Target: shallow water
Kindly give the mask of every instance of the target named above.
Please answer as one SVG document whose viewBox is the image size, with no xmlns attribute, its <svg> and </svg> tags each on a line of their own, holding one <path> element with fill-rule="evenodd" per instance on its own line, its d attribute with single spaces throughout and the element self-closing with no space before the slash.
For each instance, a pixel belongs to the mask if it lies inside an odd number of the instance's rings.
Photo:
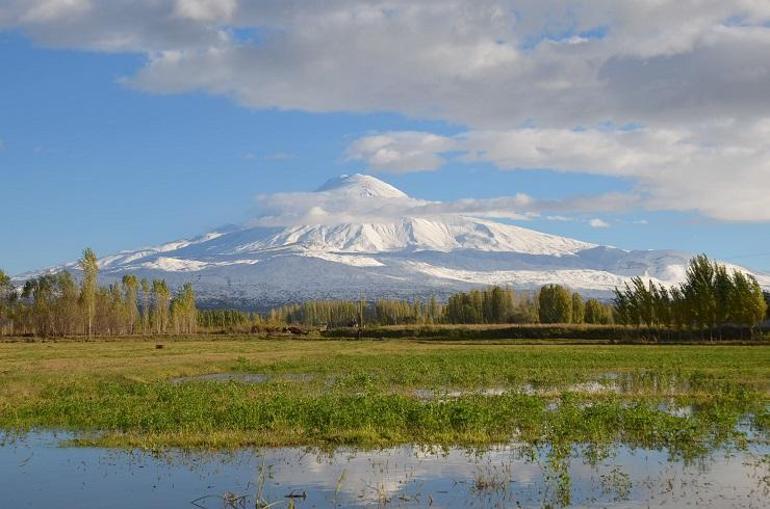
<svg viewBox="0 0 770 509">
<path fill-rule="evenodd" d="M 643 391 L 672 396 L 689 393 L 692 387 L 689 379 L 674 375 L 662 375 L 652 372 L 632 372 L 628 373 L 606 372 L 598 375 L 588 376 L 586 380 L 569 384 L 536 383 L 532 382 L 471 388 L 445 387 L 419 387 L 407 392 L 420 400 L 445 399 L 457 398 L 468 395 L 497 396 L 508 392 L 531 395 L 546 396 L 554 396 L 567 392 L 587 394 L 631 394 Z M 291 373 L 275 374 L 240 372 L 216 372 L 198 375 L 170 378 L 169 382 L 176 385 L 199 382 L 210 382 L 254 384 L 258 385 L 273 382 L 283 382 L 303 384 L 321 380 L 327 389 L 334 387 L 340 380 L 337 376 L 320 376 L 310 373 Z M 770 387 L 762 387 L 761 390 L 770 391 Z"/>
<path fill-rule="evenodd" d="M 691 464 L 669 458 L 667 452 L 620 447 L 608 457 L 592 464 L 585 454 L 576 449 L 564 472 L 549 463 L 546 450 L 532 453 L 516 446 L 500 447 L 479 454 L 457 449 L 429 452 L 415 446 L 373 451 L 339 450 L 332 454 L 298 448 L 243 450 L 232 453 L 187 453 L 176 451 L 156 455 L 146 452 L 60 446 L 70 436 L 42 433 L 0 440 L 0 499 L 3 507 L 154 508 L 190 508 L 255 507 L 258 501 L 276 504 L 269 507 L 287 507 L 292 502 L 297 507 L 492 507 L 595 506 L 619 508 L 638 507 L 767 507 L 770 503 L 770 446 L 753 444 L 746 452 L 719 450 Z"/>
</svg>

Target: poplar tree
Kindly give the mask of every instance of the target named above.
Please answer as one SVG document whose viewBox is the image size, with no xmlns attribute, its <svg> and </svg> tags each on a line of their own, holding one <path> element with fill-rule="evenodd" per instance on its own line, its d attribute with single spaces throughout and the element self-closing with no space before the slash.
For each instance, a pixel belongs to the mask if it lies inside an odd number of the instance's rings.
<svg viewBox="0 0 770 509">
<path fill-rule="evenodd" d="M 631 279 L 631 285 L 626 283 L 623 290 L 615 289 L 614 309 L 617 322 L 626 324 L 673 327 L 677 329 L 688 328 L 713 331 L 714 327 L 734 324 L 752 328 L 767 316 L 768 304 L 760 286 L 754 277 L 739 271 L 729 271 L 724 265 L 710 261 L 704 254 L 690 260 L 685 280 L 681 285 L 668 288 L 649 281 L 647 285 L 638 277 Z"/>
<path fill-rule="evenodd" d="M 687 310 L 694 325 L 699 328 L 714 327 L 716 320 L 716 308 L 717 304 L 715 294 L 715 273 L 713 265 L 705 255 L 699 255 L 692 259 L 687 270 L 687 278 L 682 287 L 682 292 L 687 302 Z"/>
<path fill-rule="evenodd" d="M 428 322 L 432 324 L 438 322 L 440 318 L 440 307 L 437 301 L 435 296 L 431 296 L 430 300 L 429 300 L 427 312 L 428 316 Z M 768 297 L 770 298 L 770 294 Z"/>
<path fill-rule="evenodd" d="M 83 252 L 83 256 L 79 262 L 79 266 L 83 272 L 83 278 L 81 290 L 81 299 L 87 323 L 87 331 L 89 339 L 92 337 L 94 317 L 95 313 L 98 267 L 97 258 L 92 249 L 86 248 Z"/>
<path fill-rule="evenodd" d="M 766 313 L 764 319 L 766 320 L 770 320 L 770 292 L 764 291 L 763 292 L 763 296 L 765 301 Z"/>
<path fill-rule="evenodd" d="M 571 323 L 572 319 L 572 295 L 566 288 L 560 285 L 551 284 L 542 287 L 538 298 L 539 302 L 539 318 L 541 323 Z"/>
<path fill-rule="evenodd" d="M 78 287 L 76 282 L 69 272 L 64 271 L 59 273 L 55 276 L 54 287 L 55 298 L 52 304 L 52 308 L 55 314 L 56 330 L 61 334 L 76 334 L 80 328 L 82 331 L 79 304 L 79 300 Z"/>
<path fill-rule="evenodd" d="M 768 313 L 770 313 L 770 307 L 766 295 L 757 281 L 753 276 L 750 276 L 752 289 L 752 305 L 754 313 L 754 321 L 753 325 L 762 321 L 768 317 Z"/>
<path fill-rule="evenodd" d="M 156 332 L 160 334 L 164 333 L 168 324 L 170 297 L 170 292 L 165 281 L 156 279 L 152 283 L 152 291 L 154 303 L 154 314 L 153 318 L 155 326 Z"/>
<path fill-rule="evenodd" d="M 125 303 L 121 289 L 117 283 L 109 286 L 109 293 L 108 298 L 109 304 L 108 323 L 107 321 L 108 333 L 117 335 L 123 333 L 127 323 L 127 313 Z"/>
<path fill-rule="evenodd" d="M 54 303 L 56 284 L 56 276 L 52 274 L 46 274 L 36 278 L 26 281 L 22 291 L 22 297 L 30 302 L 29 316 L 36 334 L 46 337 L 56 334 L 55 326 Z"/>
<path fill-rule="evenodd" d="M 582 296 L 576 292 L 572 294 L 572 323 L 579 324 L 584 323 L 585 319 L 585 304 Z"/>
<path fill-rule="evenodd" d="M 192 284 L 186 282 L 171 304 L 171 314 L 174 327 L 176 333 L 194 333 L 197 325 L 197 311 L 195 303 L 195 296 Z"/>
<path fill-rule="evenodd" d="M 2 336 L 4 330 L 5 322 L 9 321 L 11 305 L 11 294 L 14 293 L 14 288 L 8 275 L 4 271 L 0 269 L 0 336 Z"/>
<path fill-rule="evenodd" d="M 671 308 L 670 312 L 671 316 L 671 323 L 677 330 L 690 325 L 690 321 L 688 315 L 687 303 L 680 287 L 671 287 L 669 291 L 669 296 L 671 304 Z"/>
<path fill-rule="evenodd" d="M 137 303 L 138 287 L 139 282 L 136 276 L 132 274 L 123 275 L 122 282 L 125 298 L 125 305 L 127 320 L 128 331 L 130 334 L 134 334 L 138 315 L 138 305 Z"/>
<path fill-rule="evenodd" d="M 650 280 L 650 285 L 654 298 L 654 308 L 656 323 L 671 327 L 673 323 L 673 313 L 671 292 L 667 288 L 661 284 L 657 286 L 652 282 Z"/>
<path fill-rule="evenodd" d="M 585 303 L 584 316 L 584 322 L 588 324 L 610 324 L 612 317 L 612 313 L 610 307 L 593 298 L 589 298 Z"/>
<path fill-rule="evenodd" d="M 628 294 L 628 286 L 627 283 L 625 287 L 626 291 L 623 291 L 615 287 L 613 291 L 614 295 L 614 305 L 613 309 L 614 313 L 614 318 L 617 323 L 624 325 L 628 325 L 632 323 L 631 316 L 631 307 Z"/>
<path fill-rule="evenodd" d="M 142 294 L 142 330 L 143 334 L 147 334 L 149 330 L 150 320 L 150 306 L 149 308 L 151 287 L 149 281 L 145 278 L 143 278 L 140 283 Z"/>
<path fill-rule="evenodd" d="M 734 321 L 735 316 L 731 311 L 730 300 L 731 302 L 731 296 L 734 292 L 735 277 L 731 277 L 725 266 L 715 262 L 713 265 L 713 291 L 715 308 L 714 311 L 714 324 L 723 324 Z"/>
<path fill-rule="evenodd" d="M 733 275 L 733 288 L 730 298 L 730 312 L 734 322 L 740 324 L 750 327 L 752 335 L 754 326 L 765 319 L 768 308 L 764 295 L 760 286 L 754 277 L 736 271 Z"/>
</svg>

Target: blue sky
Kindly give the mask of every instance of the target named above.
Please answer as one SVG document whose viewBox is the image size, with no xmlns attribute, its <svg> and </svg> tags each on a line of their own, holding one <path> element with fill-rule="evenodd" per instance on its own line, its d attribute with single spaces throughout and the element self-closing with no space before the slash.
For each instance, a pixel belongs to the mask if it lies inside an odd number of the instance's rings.
<svg viewBox="0 0 770 509">
<path fill-rule="evenodd" d="M 0 97 L 0 217 L 0 269 L 16 273 L 75 259 L 86 245 L 103 254 L 199 234 L 225 223 L 240 223 L 258 214 L 255 198 L 258 194 L 314 190 L 330 177 L 353 172 L 374 173 L 413 196 L 433 200 L 482 199 L 523 193 L 536 200 L 567 201 L 577 196 L 601 197 L 614 192 L 633 200 L 629 205 L 593 209 L 589 206 L 542 212 L 521 226 L 625 248 L 671 248 L 705 253 L 759 270 L 770 271 L 770 222 L 758 207 L 713 206 L 712 188 L 687 185 L 688 178 L 660 180 L 662 174 L 691 171 L 656 166 L 654 175 L 636 167 L 614 171 L 613 159 L 592 159 L 574 150 L 574 144 L 600 142 L 599 150 L 620 150 L 614 160 L 642 159 L 658 165 L 651 135 L 685 129 L 702 137 L 702 147 L 716 131 L 688 113 L 662 119 L 625 104 L 617 107 L 624 114 L 603 113 L 599 120 L 575 114 L 574 118 L 536 108 L 513 111 L 509 120 L 495 115 L 507 105 L 481 113 L 482 107 L 469 111 L 440 100 L 427 109 L 405 93 L 403 105 L 381 89 L 374 100 L 364 92 L 350 99 L 350 108 L 336 95 L 305 98 L 251 95 L 267 78 L 233 75 L 232 87 L 207 82 L 184 89 L 148 49 L 88 47 L 92 42 L 55 38 L 50 33 L 7 22 L 4 30 L 0 11 L 0 60 L 4 67 Z M 501 142 L 506 148 L 528 141 L 535 135 L 546 145 L 564 135 L 573 146 L 556 145 L 568 156 L 537 159 L 525 152 L 496 154 L 489 144 Z M 731 196 L 741 196 L 745 186 L 747 203 L 770 188 L 760 159 L 758 169 L 733 174 Z M 710 172 L 691 179 L 717 181 L 734 170 L 720 154 Z M 521 35 L 527 57 L 541 45 L 548 30 Z M 614 27 L 597 29 L 573 30 L 602 40 Z M 738 118 L 751 133 L 765 118 Z M 440 138 L 439 148 L 425 148 L 427 135 Z M 671 145 L 671 162 L 678 156 L 683 137 Z M 591 227 L 591 219 L 601 219 L 608 227 Z M 632 140 L 619 126 L 630 126 Z M 377 138 L 375 146 L 359 144 Z M 573 111 L 573 103 L 558 106 Z M 586 129 L 592 138 L 579 137 Z M 420 88 L 416 82 L 406 92 Z M 610 129 L 612 138 L 601 138 Z"/>
</svg>

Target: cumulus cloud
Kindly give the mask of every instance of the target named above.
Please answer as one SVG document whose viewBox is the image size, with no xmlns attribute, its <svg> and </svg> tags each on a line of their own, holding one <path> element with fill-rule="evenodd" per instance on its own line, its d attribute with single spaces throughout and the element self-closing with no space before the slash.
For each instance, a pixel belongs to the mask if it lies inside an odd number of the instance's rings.
<svg viewBox="0 0 770 509">
<path fill-rule="evenodd" d="M 770 147 L 764 142 L 770 135 L 770 119 L 751 122 L 717 121 L 678 129 L 648 128 L 619 129 L 614 128 L 576 129 L 534 128 L 471 131 L 437 140 L 435 135 L 427 133 L 422 134 L 432 142 L 422 146 L 417 132 L 408 133 L 408 142 L 402 147 L 398 133 L 384 133 L 376 136 L 378 140 L 389 139 L 387 146 L 393 160 L 399 160 L 399 153 L 409 153 L 409 159 L 443 159 L 450 150 L 459 159 L 468 162 L 490 162 L 502 170 L 543 169 L 626 178 L 635 183 L 634 200 L 625 195 L 616 196 L 616 202 L 609 208 L 630 209 L 639 206 L 641 198 L 647 208 L 669 210 L 694 210 L 715 219 L 742 221 L 770 221 L 770 210 L 765 203 L 770 190 Z M 392 170 L 390 165 L 382 165 L 366 151 L 359 148 L 367 146 L 366 139 L 354 141 L 348 152 L 350 156 L 363 160 L 373 168 L 384 171 Z M 416 153 L 416 147 L 440 147 L 437 151 L 422 155 Z M 403 166 L 398 171 L 407 171 Z"/>
<path fill-rule="evenodd" d="M 526 121 L 564 127 L 611 120 L 619 123 L 709 119 L 713 117 L 767 117 L 770 106 L 767 90 L 770 78 L 770 3 L 753 0 L 700 0 L 697 5 L 679 0 L 620 2 L 613 0 L 446 0 L 441 2 L 402 0 L 325 1 L 277 0 L 250 2 L 243 0 L 9 0 L 0 10 L 0 26 L 17 27 L 46 45 L 148 54 L 148 64 L 132 81 L 137 87 L 156 92 L 200 90 L 229 96 L 246 106 L 324 111 L 396 111 L 412 116 L 436 118 L 480 128 L 509 128 Z M 250 41 L 237 36 L 243 29 L 259 33 Z"/>
<path fill-rule="evenodd" d="M 593 228 L 601 229 L 610 227 L 610 224 L 603 220 L 599 218 L 594 218 L 589 220 L 588 224 Z"/>
<path fill-rule="evenodd" d="M 397 111 L 416 117 L 440 119 L 481 128 L 508 128 L 533 120 L 539 124 L 566 127 L 607 121 L 652 123 L 691 122 L 738 115 L 755 118 L 769 114 L 770 100 L 765 92 L 770 82 L 770 28 L 723 27 L 717 19 L 684 42 L 645 41 L 639 36 L 623 39 L 623 26 L 612 27 L 607 36 L 600 39 L 545 41 L 528 50 L 510 18 L 511 31 L 497 27 L 496 14 L 484 11 L 472 15 L 464 8 L 430 2 L 431 7 L 402 5 L 393 11 L 374 9 L 318 13 L 318 18 L 308 19 L 303 15 L 285 21 L 290 28 L 258 45 L 220 44 L 197 50 L 159 53 L 131 82 L 140 89 L 165 93 L 200 89 L 229 96 L 244 105 L 257 108 L 273 107 L 314 111 Z M 302 23 L 311 28 L 297 36 Z M 633 44 L 638 42 L 645 51 L 633 50 Z"/>
<path fill-rule="evenodd" d="M 456 145 L 453 139 L 427 133 L 415 132 L 396 132 L 369 136 L 356 140 L 347 150 L 347 159 L 358 160 L 365 160 L 371 167 L 396 173 L 401 172 L 426 171 L 436 170 L 445 162 L 441 154 L 453 150 Z"/>
<path fill-rule="evenodd" d="M 716 219 L 770 221 L 770 209 L 762 203 L 770 188 L 767 142 L 770 101 L 770 2 L 753 0 L 664 0 L 625 2 L 610 0 L 447 0 L 441 2 L 404 0 L 268 0 L 257 2 L 233 0 L 7 0 L 0 5 L 0 27 L 19 29 L 37 42 L 54 47 L 144 54 L 147 63 L 124 83 L 152 93 L 204 92 L 228 97 L 247 107 L 312 111 L 397 112 L 411 118 L 438 119 L 460 127 L 466 134 L 450 137 L 429 133 L 388 133 L 364 137 L 351 145 L 346 157 L 366 161 L 381 171 L 434 171 L 459 150 L 461 162 L 490 161 L 502 169 L 543 168 L 630 178 L 646 208 L 695 210 Z"/>
<path fill-rule="evenodd" d="M 230 20 L 237 7 L 237 0 L 176 0 L 174 7 L 174 14 L 182 18 L 187 18 L 195 21 L 208 22 L 224 22 Z"/>
<path fill-rule="evenodd" d="M 370 197 L 341 196 L 334 192 L 310 192 L 306 193 L 280 193 L 257 196 L 257 204 L 261 215 L 249 223 L 254 226 L 283 226 L 317 224 L 362 223 L 388 223 L 400 220 L 404 217 L 437 217 L 456 214 L 478 217 L 489 217 L 525 220 L 536 214 L 532 209 L 536 206 L 533 200 L 525 195 L 478 200 L 468 199 L 451 202 L 428 201 L 410 197 Z"/>
<path fill-rule="evenodd" d="M 390 223 L 400 221 L 403 217 L 422 218 L 437 218 L 449 216 L 464 216 L 516 220 L 528 220 L 538 217 L 545 213 L 581 213 L 617 211 L 629 201 L 633 201 L 635 197 L 613 193 L 600 196 L 584 197 L 580 196 L 559 200 L 539 200 L 525 194 L 483 199 L 463 199 L 452 201 L 432 201 L 406 196 L 361 196 L 345 194 L 332 190 L 328 191 L 281 193 L 260 195 L 256 199 L 259 215 L 250 222 L 250 226 L 265 226 L 269 227 L 317 224 L 364 223 Z M 559 215 L 547 215 L 546 219 L 571 220 L 575 219 Z"/>
</svg>

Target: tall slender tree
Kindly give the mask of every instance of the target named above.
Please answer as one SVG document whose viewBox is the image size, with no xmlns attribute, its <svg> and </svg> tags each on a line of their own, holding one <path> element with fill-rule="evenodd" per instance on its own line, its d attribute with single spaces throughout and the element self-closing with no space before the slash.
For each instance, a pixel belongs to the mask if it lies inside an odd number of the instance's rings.
<svg viewBox="0 0 770 509">
<path fill-rule="evenodd" d="M 608 305 L 602 303 L 595 298 L 590 298 L 585 302 L 584 322 L 588 324 L 610 324 L 612 317 L 612 312 Z"/>
<path fill-rule="evenodd" d="M 194 333 L 197 326 L 197 311 L 195 303 L 195 294 L 191 283 L 185 283 L 171 304 L 171 316 L 176 334 L 185 333 Z"/>
<path fill-rule="evenodd" d="M 114 284 L 109 286 L 109 309 L 107 325 L 107 329 L 110 334 L 117 335 L 125 333 L 127 321 L 127 314 L 123 292 L 118 284 Z"/>
<path fill-rule="evenodd" d="M 579 324 L 584 323 L 585 319 L 585 305 L 584 301 L 582 297 L 579 293 L 575 292 L 572 295 L 572 323 Z"/>
<path fill-rule="evenodd" d="M 83 255 L 79 262 L 80 267 L 83 272 L 83 278 L 81 290 L 81 299 L 86 320 L 88 337 L 91 338 L 93 333 L 93 324 L 95 312 L 98 269 L 97 257 L 91 248 L 87 248 L 83 251 Z"/>
<path fill-rule="evenodd" d="M 154 313 L 153 317 L 156 333 L 160 334 L 165 333 L 167 328 L 169 316 L 170 292 L 165 280 L 155 279 L 152 283 L 152 289 L 154 304 Z"/>
<path fill-rule="evenodd" d="M 725 266 L 714 262 L 713 267 L 713 291 L 715 307 L 714 310 L 714 324 L 724 324 L 730 322 L 734 322 L 730 307 L 731 296 L 734 292 L 734 279 L 728 272 Z"/>
<path fill-rule="evenodd" d="M 715 293 L 715 274 L 714 267 L 706 255 L 699 255 L 691 260 L 687 272 L 686 282 L 682 285 L 682 291 L 688 304 L 688 310 L 692 323 L 699 328 L 714 327 L 716 320 L 716 309 L 717 305 Z"/>
<path fill-rule="evenodd" d="M 138 287 L 139 282 L 136 276 L 132 274 L 123 275 L 122 282 L 125 299 L 125 305 L 128 331 L 130 334 L 134 334 L 138 315 L 138 305 L 137 303 Z"/>
<path fill-rule="evenodd" d="M 766 291 L 763 291 L 763 295 L 766 305 L 766 313 L 764 319 L 766 320 L 770 320 L 770 292 Z"/>
<path fill-rule="evenodd" d="M 11 305 L 10 298 L 11 300 L 11 293 L 15 291 L 10 278 L 3 270 L 0 269 L 0 335 L 2 337 L 6 321 L 9 321 Z"/>
<path fill-rule="evenodd" d="M 69 272 L 63 271 L 56 275 L 55 286 L 55 298 L 52 304 L 55 316 L 56 329 L 62 334 L 76 334 L 82 330 L 82 321 L 79 306 L 79 295 L 77 283 Z"/>
<path fill-rule="evenodd" d="M 150 319 L 150 302 L 151 286 L 149 282 L 146 278 L 142 278 L 140 284 L 142 295 L 142 333 L 146 335 L 149 331 Z"/>
</svg>

